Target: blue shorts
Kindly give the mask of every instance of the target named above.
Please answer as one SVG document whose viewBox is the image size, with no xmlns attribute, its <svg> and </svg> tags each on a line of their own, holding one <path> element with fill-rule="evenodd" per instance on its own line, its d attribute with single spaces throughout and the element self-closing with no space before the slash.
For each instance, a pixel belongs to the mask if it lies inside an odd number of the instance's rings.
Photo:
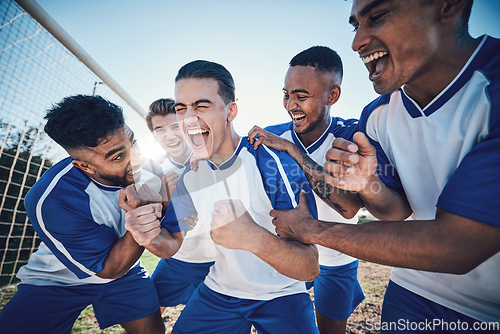
<svg viewBox="0 0 500 334">
<path fill-rule="evenodd" d="M 327 266 L 320 266 L 321 272 L 319 276 L 312 282 L 307 282 L 305 287 L 309 290 L 311 286 L 314 286 L 314 295 L 316 311 L 322 315 L 331 319 L 338 320 L 346 320 L 360 303 L 364 300 L 365 296 L 357 279 L 357 270 L 359 261 L 357 260 L 342 266 L 331 267 Z"/>
<path fill-rule="evenodd" d="M 380 328 L 382 333 L 485 333 L 496 333 L 500 332 L 500 328 L 488 331 L 486 330 L 481 331 L 481 322 L 436 303 L 418 295 L 402 287 L 391 281 L 390 280 L 385 295 L 383 304 Z"/>
<path fill-rule="evenodd" d="M 302 293 L 279 297 L 268 301 L 241 299 L 220 294 L 211 290 L 202 282 L 195 292 L 184 309 L 173 329 L 173 333 L 236 334 L 249 334 L 252 324 L 260 334 L 298 333 L 305 334 L 313 333 L 319 334 L 315 321 L 313 306 L 308 293 Z"/>
<path fill-rule="evenodd" d="M 0 328 L 3 333 L 70 333 L 72 326 L 82 311 L 89 305 L 93 304 L 94 312 L 101 329 L 114 325 L 144 318 L 158 311 L 160 306 L 152 280 L 140 266 L 140 271 L 134 268 L 121 278 L 104 284 L 93 284 L 74 286 L 40 286 L 29 284 L 19 284 L 17 292 L 5 306 L 0 315 Z"/>
<path fill-rule="evenodd" d="M 192 263 L 171 258 L 160 260 L 152 276 L 153 281 L 157 291 L 161 306 L 169 307 L 181 304 L 186 304 L 189 299 L 198 286 L 205 278 L 214 262 L 202 263 Z"/>
</svg>

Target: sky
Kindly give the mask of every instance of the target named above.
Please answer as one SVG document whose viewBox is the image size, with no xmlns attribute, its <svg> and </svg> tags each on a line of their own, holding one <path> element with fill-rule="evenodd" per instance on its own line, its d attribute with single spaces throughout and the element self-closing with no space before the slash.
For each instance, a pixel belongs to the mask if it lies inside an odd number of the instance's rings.
<svg viewBox="0 0 500 334">
<path fill-rule="evenodd" d="M 241 135 L 246 135 L 253 125 L 265 126 L 291 121 L 282 104 L 282 91 L 284 78 L 289 62 L 294 55 L 314 45 L 327 46 L 337 51 L 343 61 L 344 75 L 340 100 L 331 109 L 332 115 L 344 118 L 358 118 L 363 107 L 377 97 L 368 78 L 368 73 L 358 55 L 351 50 L 351 43 L 354 36 L 353 28 L 348 22 L 352 0 L 310 0 L 306 1 L 286 0 L 192 0 L 188 1 L 170 0 L 35 0 L 146 112 L 151 102 L 162 97 L 173 97 L 175 76 L 179 68 L 192 60 L 203 59 L 217 62 L 225 66 L 231 73 L 235 81 L 239 113 L 234 123 L 236 131 Z M 500 38 L 500 0 L 476 0 L 473 6 L 470 24 L 470 32 L 473 37 L 487 34 Z M 142 141 L 145 155 L 155 155 L 159 148 L 148 133 L 135 133 Z M 132 123 L 138 120 L 127 120 Z"/>
</svg>

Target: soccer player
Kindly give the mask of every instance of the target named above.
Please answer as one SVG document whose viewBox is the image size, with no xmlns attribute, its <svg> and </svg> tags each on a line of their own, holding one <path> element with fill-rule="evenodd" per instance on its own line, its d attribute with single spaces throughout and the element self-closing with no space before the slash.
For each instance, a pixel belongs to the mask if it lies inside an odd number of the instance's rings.
<svg viewBox="0 0 500 334">
<path fill-rule="evenodd" d="M 3 309 L 0 318 L 0 328 L 7 333 L 69 333 L 75 320 L 83 309 L 92 304 L 101 329 L 118 323 L 129 333 L 164 333 L 164 325 L 160 315 L 158 298 L 152 281 L 138 261 L 144 250 L 125 229 L 125 211 L 120 207 L 130 210 L 150 202 L 137 197 L 141 190 L 136 191 L 134 181 L 141 173 L 141 159 L 136 150 L 136 144 L 133 133 L 125 124 L 121 108 L 98 96 L 75 95 L 65 98 L 47 112 L 45 132 L 68 152 L 69 156 L 51 167 L 30 190 L 25 199 L 25 205 L 28 217 L 42 242 L 27 264 L 20 269 L 17 276 L 22 280 L 15 295 Z M 181 238 L 180 233 L 168 234 L 169 253 L 173 254 L 180 247 Z M 149 228 L 149 235 L 154 236 L 161 232 L 159 224 Z M 155 214 L 161 216 L 161 203 L 148 204 L 154 209 Z M 29 321 L 25 318 L 29 310 Z"/>
<path fill-rule="evenodd" d="M 355 224 L 357 220 L 356 214 L 361 204 L 358 195 L 349 193 L 330 186 L 325 187 L 323 165 L 326 160 L 325 153 L 330 149 L 335 138 L 344 138 L 352 141 L 352 136 L 358 129 L 358 122 L 354 119 L 345 120 L 330 115 L 331 106 L 337 102 L 340 96 L 343 71 L 341 59 L 334 50 L 323 46 L 315 46 L 301 52 L 292 58 L 284 81 L 283 96 L 283 105 L 293 121 L 287 123 L 268 127 L 264 130 L 256 125 L 249 133 L 250 142 L 256 147 L 262 143 L 274 149 L 286 152 L 293 157 L 308 178 L 315 193 L 319 219 Z M 357 276 L 358 260 L 330 248 L 318 246 L 321 274 L 314 280 L 314 296 L 317 321 L 320 333 L 345 333 L 347 319 L 355 308 L 364 298 Z M 345 219 L 343 215 L 352 219 Z M 332 207 L 340 211 L 335 211 Z"/>
<path fill-rule="evenodd" d="M 159 297 L 162 315 L 165 307 L 175 306 L 179 304 L 186 304 L 194 291 L 206 276 L 215 258 L 215 246 L 208 233 L 198 233 L 196 229 L 187 234 L 178 252 L 170 258 L 160 260 L 152 276 Z M 178 179 L 188 164 L 192 153 L 180 129 L 177 119 L 173 100 L 164 98 L 153 101 L 149 108 L 149 112 L 146 117 L 146 121 L 156 140 L 167 153 L 159 160 L 170 197 L 173 193 Z"/>
<path fill-rule="evenodd" d="M 249 333 L 252 325 L 261 333 L 318 333 L 314 317 L 313 305 L 305 288 L 304 281 L 312 281 L 319 273 L 316 246 L 283 239 L 274 232 L 269 210 L 295 207 L 302 188 L 309 193 L 302 192 L 301 199 L 309 203 L 312 215 L 316 217 L 316 208 L 313 196 L 307 180 L 294 161 L 285 153 L 272 150 L 262 145 L 256 151 L 246 137 L 241 137 L 235 132 L 232 123 L 239 111 L 235 102 L 235 88 L 232 76 L 222 65 L 207 61 L 197 60 L 182 66 L 176 77 L 175 94 L 176 108 L 179 125 L 200 164 L 196 172 L 189 169 L 180 177 L 172 200 L 162 221 L 162 228 L 175 232 L 184 229 L 185 220 L 197 221 L 196 227 L 209 232 L 216 245 L 216 260 L 205 280 L 199 286 L 185 307 L 174 328 L 174 333 Z M 141 228 L 154 218 L 147 214 L 148 209 L 139 208 L 128 217 L 129 228 L 141 239 Z M 162 233 L 145 247 L 161 256 Z"/>
<path fill-rule="evenodd" d="M 497 281 L 500 270 L 500 232 L 498 202 L 500 195 L 500 72 L 500 40 L 487 36 L 472 38 L 467 29 L 473 1 L 395 1 L 354 0 L 349 20 L 356 32 L 352 46 L 366 66 L 376 91 L 382 95 L 364 109 L 360 122 L 362 133 L 354 134 L 354 142 L 338 139 L 327 155 L 326 170 L 333 174 L 328 180 L 334 186 L 359 191 L 366 207 L 381 219 L 399 219 L 392 222 L 382 221 L 356 225 L 334 224 L 308 219 L 305 205 L 293 212 L 274 213 L 279 234 L 333 248 L 359 258 L 397 267 L 393 271 L 386 293 L 382 313 L 382 327 L 395 323 L 420 324 L 438 319 L 449 327 L 466 324 L 470 332 L 480 332 L 481 322 L 497 322 L 500 317 L 500 286 Z M 452 330 L 436 326 L 434 332 L 447 332 Z"/>
</svg>

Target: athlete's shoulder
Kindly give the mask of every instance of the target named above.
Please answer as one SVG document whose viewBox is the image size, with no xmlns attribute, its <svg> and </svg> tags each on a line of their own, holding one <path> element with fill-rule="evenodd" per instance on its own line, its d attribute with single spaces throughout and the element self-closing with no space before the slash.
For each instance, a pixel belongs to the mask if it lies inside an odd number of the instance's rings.
<svg viewBox="0 0 500 334">
<path fill-rule="evenodd" d="M 85 190 L 90 182 L 90 179 L 86 176 L 72 164 L 73 158 L 66 158 L 56 164 L 46 171 L 42 176 L 30 190 L 26 196 L 25 201 L 26 210 L 29 212 L 34 210 L 39 201 L 43 200 L 45 205 L 51 205 L 55 208 L 61 207 L 63 203 L 75 203 L 75 197 L 86 197 Z"/>
<path fill-rule="evenodd" d="M 352 140 L 352 136 L 357 132 L 359 128 L 359 124 L 358 119 L 345 119 L 338 117 L 332 117 L 331 125 L 328 130 L 328 132 L 333 134 L 335 138 L 341 137 L 339 138 L 344 138 L 348 140 Z"/>
<path fill-rule="evenodd" d="M 264 128 L 265 130 L 270 132 L 278 136 L 280 136 L 284 134 L 285 132 L 290 131 L 292 130 L 293 126 L 292 122 L 286 122 L 288 123 L 284 123 L 270 126 Z"/>
<path fill-rule="evenodd" d="M 395 93 L 393 92 L 387 94 L 381 95 L 367 105 L 363 109 L 360 117 L 358 126 L 360 131 L 366 132 L 366 124 L 368 120 L 374 111 L 379 108 L 383 106 L 388 105 L 391 99 L 391 95 Z"/>
</svg>

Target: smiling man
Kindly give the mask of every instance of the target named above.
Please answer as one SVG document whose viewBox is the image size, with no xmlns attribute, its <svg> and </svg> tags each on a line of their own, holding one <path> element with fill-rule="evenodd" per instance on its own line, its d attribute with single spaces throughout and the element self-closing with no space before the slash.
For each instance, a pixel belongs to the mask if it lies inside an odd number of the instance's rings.
<svg viewBox="0 0 500 334">
<path fill-rule="evenodd" d="M 393 270 L 384 301 L 381 324 L 383 332 L 406 333 L 420 331 L 427 322 L 435 324 L 431 332 L 489 333 L 500 331 L 500 286 L 497 281 L 500 270 L 500 218 L 498 207 L 500 192 L 500 62 L 500 40 L 487 36 L 472 38 L 467 29 L 473 1 L 463 0 L 406 1 L 400 0 L 354 0 L 349 21 L 356 31 L 352 46 L 366 66 L 375 90 L 382 95 L 364 109 L 360 121 L 360 132 L 353 135 L 354 142 L 337 139 L 329 152 L 324 167 L 333 175 L 326 180 L 334 186 L 359 192 L 366 207 L 381 220 L 393 219 L 398 221 L 381 221 L 355 225 L 333 224 L 310 219 L 304 206 L 302 212 L 274 212 L 279 233 L 306 242 L 318 243 L 362 259 L 398 267 Z M 305 219 L 309 224 L 296 224 Z"/>
<path fill-rule="evenodd" d="M 317 333 L 312 303 L 303 282 L 313 280 L 319 273 L 316 246 L 279 238 L 274 231 L 269 211 L 273 209 L 286 208 L 291 209 L 296 205 L 301 189 L 309 190 L 308 198 L 312 214 L 316 216 L 316 208 L 313 197 L 306 179 L 294 161 L 286 154 L 262 146 L 255 150 L 248 140 L 239 136 L 231 124 L 239 112 L 235 101 L 235 88 L 232 76 L 223 66 L 212 62 L 198 60 L 185 65 L 180 69 L 176 78 L 175 93 L 177 115 L 180 127 L 187 139 L 199 164 L 197 172 L 187 169 L 178 181 L 173 198 L 162 221 L 162 227 L 175 233 L 184 226 L 185 219 L 196 220 L 198 224 L 186 234 L 205 235 L 212 238 L 216 245 L 216 259 L 206 278 L 194 293 L 184 309 L 174 328 L 174 333 L 249 333 L 252 325 L 261 333 Z M 130 216 L 131 228 L 141 229 L 142 223 L 148 224 L 148 218 L 139 214 Z M 162 234 L 145 247 L 160 255 L 162 250 L 155 246 L 162 243 Z"/>
<path fill-rule="evenodd" d="M 284 80 L 283 97 L 283 105 L 292 120 L 291 122 L 268 127 L 264 130 L 256 125 L 249 133 L 249 137 L 255 148 L 262 143 L 274 149 L 286 152 L 297 162 L 304 172 L 317 196 L 318 217 L 323 220 L 356 224 L 357 220 L 356 213 L 362 205 L 357 194 L 344 191 L 326 184 L 324 180 L 326 175 L 322 166 L 326 160 L 325 153 L 330 149 L 335 138 L 344 138 L 352 141 L 352 136 L 358 129 L 357 119 L 344 119 L 331 116 L 330 109 L 340 98 L 343 73 L 342 61 L 334 50 L 323 46 L 315 46 L 301 52 L 292 58 Z M 318 246 L 319 258 L 321 272 L 314 282 L 315 310 L 319 329 L 322 334 L 333 333 L 338 334 L 345 333 L 348 318 L 364 297 L 357 278 L 358 260 L 329 248 Z"/>
<path fill-rule="evenodd" d="M 159 311 L 159 304 L 153 282 L 138 261 L 144 250 L 125 229 L 125 212 L 120 207 L 130 210 L 147 203 L 139 198 L 132 198 L 137 192 L 133 183 L 141 174 L 141 159 L 138 153 L 133 133 L 125 124 L 121 108 L 98 96 L 77 95 L 66 98 L 49 110 L 46 116 L 45 132 L 68 152 L 70 156 L 51 167 L 30 190 L 26 196 L 25 203 L 27 215 L 42 242 L 27 264 L 20 269 L 17 276 L 22 281 L 15 295 L 3 309 L 0 318 L 0 328 L 7 333 L 69 333 L 75 320 L 83 309 L 92 303 L 99 326 L 103 328 L 120 323 L 128 333 L 164 333 L 164 327 Z M 160 233 L 159 224 L 151 229 L 151 233 Z M 155 204 L 157 212 L 161 212 L 161 204 Z M 172 243 L 181 244 L 173 235 Z M 25 320 L 29 309 L 29 321 Z"/>
<path fill-rule="evenodd" d="M 215 245 L 207 234 L 193 232 L 186 235 L 179 250 L 170 258 L 160 260 L 152 276 L 160 301 L 162 314 L 166 307 L 176 306 L 180 304 L 186 304 L 194 291 L 206 276 L 215 258 Z M 179 177 L 183 172 L 188 164 L 191 156 L 191 150 L 181 130 L 177 119 L 174 100 L 163 98 L 151 103 L 146 119 L 147 125 L 152 132 L 156 140 L 167 153 L 158 160 L 162 169 L 163 179 L 169 192 L 169 198 L 174 192 L 175 186 Z"/>
</svg>

